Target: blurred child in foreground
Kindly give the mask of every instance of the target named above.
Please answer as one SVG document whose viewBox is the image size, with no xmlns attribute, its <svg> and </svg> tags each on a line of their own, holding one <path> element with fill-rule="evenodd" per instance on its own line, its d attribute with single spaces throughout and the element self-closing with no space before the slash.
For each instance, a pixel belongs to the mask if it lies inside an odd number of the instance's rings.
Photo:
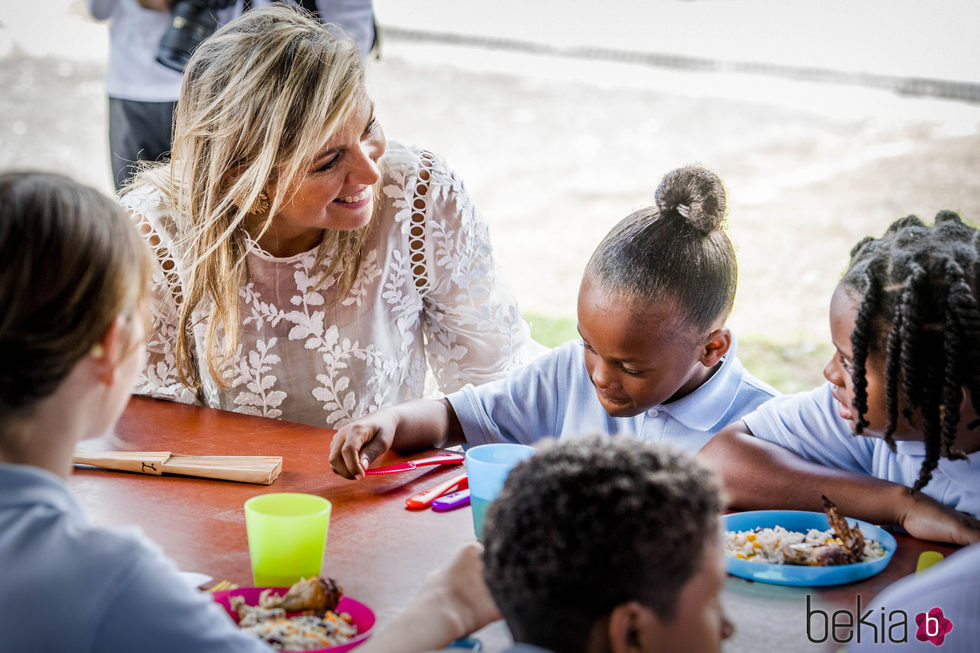
<svg viewBox="0 0 980 653">
<path fill-rule="evenodd" d="M 58 175 L 39 173 L 0 173 L 0 302 L 4 307 L 0 323 L 0 464 L 0 631 L 9 650 L 28 651 L 172 652 L 269 651 L 258 640 L 239 631 L 210 598 L 185 586 L 172 562 L 140 534 L 92 527 L 67 485 L 75 443 L 110 431 L 127 403 L 136 375 L 143 364 L 146 300 L 150 272 L 148 252 L 122 208 L 93 189 Z"/>
<path fill-rule="evenodd" d="M 719 601 L 725 577 L 719 516 L 722 506 L 718 481 L 710 471 L 669 446 L 596 436 L 541 444 L 536 454 L 514 468 L 488 513 L 485 531 L 486 547 L 481 565 L 478 542 L 466 547 L 450 568 L 457 579 L 455 601 L 426 602 L 440 576 L 431 577 L 426 590 L 391 626 L 363 646 L 364 653 L 435 649 L 488 623 L 495 615 L 494 600 L 516 641 L 505 653 L 589 653 L 634 651 L 648 653 L 717 653 L 734 630 Z M 474 574 L 482 570 L 489 594 Z M 450 605 L 449 613 L 436 607 Z"/>
</svg>

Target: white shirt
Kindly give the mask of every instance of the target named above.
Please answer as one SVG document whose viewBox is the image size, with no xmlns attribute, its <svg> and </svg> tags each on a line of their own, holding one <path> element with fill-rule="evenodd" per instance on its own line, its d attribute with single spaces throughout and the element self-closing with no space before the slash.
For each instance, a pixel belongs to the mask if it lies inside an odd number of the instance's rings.
<svg viewBox="0 0 980 653">
<path fill-rule="evenodd" d="M 756 437 L 779 444 L 807 460 L 829 467 L 862 473 L 911 487 L 918 478 L 921 465 L 926 455 L 923 442 L 896 441 L 896 451 L 892 452 L 883 439 L 854 435 L 847 421 L 840 417 L 831 394 L 831 385 L 827 383 L 811 391 L 777 397 L 742 419 Z M 923 493 L 958 510 L 980 518 L 980 451 L 967 455 L 967 460 L 951 460 L 941 457 L 929 483 L 922 489 Z"/>
<path fill-rule="evenodd" d="M 219 389 L 203 360 L 210 301 L 195 309 L 193 333 L 197 367 L 204 383 L 199 397 L 178 382 L 174 351 L 178 322 L 177 303 L 160 266 L 153 278 L 153 324 L 147 347 L 148 363 L 137 383 L 136 393 L 246 413 L 335 428 L 385 406 L 424 396 L 427 370 L 431 370 L 442 393 L 493 380 L 539 354 L 543 348 L 532 340 L 511 291 L 497 271 L 487 230 L 459 179 L 440 157 L 391 142 L 382 160 L 382 192 L 352 291 L 336 303 L 336 273 L 320 289 L 314 286 L 330 258 L 315 266 L 316 250 L 278 259 L 253 246 L 247 254 L 248 280 L 240 289 L 242 325 L 239 352 L 224 370 L 233 383 L 231 389 Z M 175 252 L 179 220 L 173 218 L 160 190 L 145 186 L 124 196 L 121 201 L 133 211 L 135 221 L 160 237 L 162 247 Z M 414 246 L 424 250 L 425 288 L 418 288 L 411 261 Z M 428 195 L 416 198 L 417 176 L 423 158 L 431 163 Z M 414 204 L 423 201 L 424 235 L 420 240 L 411 234 Z M 165 255 L 161 265 L 174 265 L 183 284 L 184 266 Z"/>
<path fill-rule="evenodd" d="M 734 341 L 722 364 L 706 382 L 683 398 L 653 407 L 634 417 L 610 417 L 601 405 L 585 368 L 583 342 L 572 341 L 540 357 L 527 366 L 512 372 L 504 379 L 479 387 L 467 386 L 447 397 L 460 421 L 467 442 L 472 445 L 503 441 L 531 444 L 545 437 L 572 437 L 597 433 L 619 435 L 652 442 L 668 442 L 693 455 L 719 430 L 777 394 L 771 387 L 747 373 L 736 355 L 737 345 Z"/>
</svg>

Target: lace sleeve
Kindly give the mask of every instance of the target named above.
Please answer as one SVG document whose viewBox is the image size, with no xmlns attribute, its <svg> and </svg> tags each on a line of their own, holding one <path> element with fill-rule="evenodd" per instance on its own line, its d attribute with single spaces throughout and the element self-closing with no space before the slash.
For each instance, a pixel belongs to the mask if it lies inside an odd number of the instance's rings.
<svg viewBox="0 0 980 653">
<path fill-rule="evenodd" d="M 127 204 L 133 222 L 153 253 L 154 265 L 150 291 L 150 315 L 146 346 L 146 365 L 138 375 L 134 389 L 134 394 L 194 404 L 201 403 L 196 393 L 182 384 L 177 373 L 175 350 L 178 330 L 179 303 L 182 298 L 181 284 L 175 260 L 171 253 L 173 247 L 171 235 L 155 221 L 148 218 L 146 212 Z"/>
<path fill-rule="evenodd" d="M 410 243 L 416 281 L 423 299 L 427 355 L 429 364 L 442 392 L 453 392 L 468 383 L 478 385 L 504 376 L 510 370 L 527 362 L 547 349 L 531 339 L 529 327 L 522 317 L 511 289 L 496 266 L 486 225 L 478 214 L 462 183 L 438 157 L 424 151 L 414 200 Z"/>
</svg>

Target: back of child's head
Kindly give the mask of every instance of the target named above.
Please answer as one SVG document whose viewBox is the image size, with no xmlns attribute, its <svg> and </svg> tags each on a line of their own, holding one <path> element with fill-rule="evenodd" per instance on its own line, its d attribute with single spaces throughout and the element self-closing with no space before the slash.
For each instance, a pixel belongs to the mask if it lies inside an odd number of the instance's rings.
<svg viewBox="0 0 980 653">
<path fill-rule="evenodd" d="M 894 222 L 880 239 L 864 238 L 852 249 L 850 262 L 841 283 L 859 293 L 860 299 L 855 328 L 851 335 L 853 353 L 854 405 L 858 412 L 856 430 L 859 434 L 868 423 L 864 417 L 868 409 L 866 367 L 869 353 L 876 353 L 885 361 L 886 401 L 888 421 L 884 436 L 891 447 L 900 412 L 920 426 L 927 453 L 914 489 L 919 490 L 928 483 L 941 455 L 956 459 L 963 456 L 954 448 L 964 388 L 969 391 L 974 411 L 980 414 L 980 312 L 977 301 L 980 267 L 978 230 L 963 223 L 956 213 L 945 211 L 938 214 L 932 227 L 911 215 Z"/>
<path fill-rule="evenodd" d="M 23 412 L 53 393 L 79 360 L 104 336 L 117 316 L 127 310 L 137 311 L 149 280 L 148 257 L 141 240 L 121 206 L 94 189 L 57 174 L 34 172 L 0 172 L 0 307 L 0 422 Z"/>
<path fill-rule="evenodd" d="M 503 490 L 488 511 L 485 532 L 485 579 L 516 640 L 563 652 L 584 650 L 593 624 L 623 602 L 638 601 L 666 620 L 672 620 L 682 586 L 698 572 L 707 544 L 718 537 L 718 517 L 721 510 L 720 485 L 711 472 L 670 447 L 623 438 L 591 437 L 544 443 L 534 455 L 511 470 Z"/>
<path fill-rule="evenodd" d="M 639 210 L 618 223 L 601 242 L 587 265 L 585 277 L 605 291 L 623 295 L 630 300 L 645 303 L 674 301 L 680 318 L 693 328 L 708 329 L 720 318 L 727 319 L 733 305 L 737 281 L 737 264 L 733 246 L 723 228 L 726 210 L 726 195 L 721 180 L 713 173 L 701 167 L 689 166 L 674 170 L 665 176 L 655 193 L 655 205 Z"/>
</svg>

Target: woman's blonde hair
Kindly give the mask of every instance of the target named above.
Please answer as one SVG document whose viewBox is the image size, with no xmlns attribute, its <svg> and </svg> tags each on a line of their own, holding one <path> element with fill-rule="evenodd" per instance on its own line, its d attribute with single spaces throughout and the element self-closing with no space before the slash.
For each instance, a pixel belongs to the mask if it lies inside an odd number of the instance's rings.
<svg viewBox="0 0 980 653">
<path fill-rule="evenodd" d="M 176 357 L 181 382 L 195 388 L 202 379 L 192 359 L 192 313 L 206 297 L 213 302 L 207 333 L 205 358 L 212 378 L 222 387 L 227 383 L 219 369 L 237 350 L 240 332 L 240 290 L 248 248 L 246 220 L 263 193 L 275 187 L 266 221 L 258 227 L 257 240 L 269 227 L 277 211 L 288 202 L 316 152 L 348 121 L 364 92 L 363 65 L 355 42 L 336 36 L 307 13 L 279 3 L 249 11 L 223 27 L 199 46 L 186 67 L 176 114 L 171 163 L 148 168 L 135 179 L 134 186 L 148 181 L 163 190 L 170 200 L 179 235 L 178 244 L 185 269 Z M 351 231 L 325 231 L 316 262 L 333 255 L 323 278 L 340 268 L 340 297 L 350 290 L 356 276 L 367 228 Z M 223 346 L 218 354 L 219 327 L 223 328 Z"/>
<path fill-rule="evenodd" d="M 52 394 L 77 364 L 103 338 L 118 315 L 140 318 L 151 275 L 149 251 L 120 205 L 93 188 L 57 174 L 38 172 L 11 172 L 0 174 L 0 307 L 0 422 L 29 411 L 40 401 Z"/>
</svg>

